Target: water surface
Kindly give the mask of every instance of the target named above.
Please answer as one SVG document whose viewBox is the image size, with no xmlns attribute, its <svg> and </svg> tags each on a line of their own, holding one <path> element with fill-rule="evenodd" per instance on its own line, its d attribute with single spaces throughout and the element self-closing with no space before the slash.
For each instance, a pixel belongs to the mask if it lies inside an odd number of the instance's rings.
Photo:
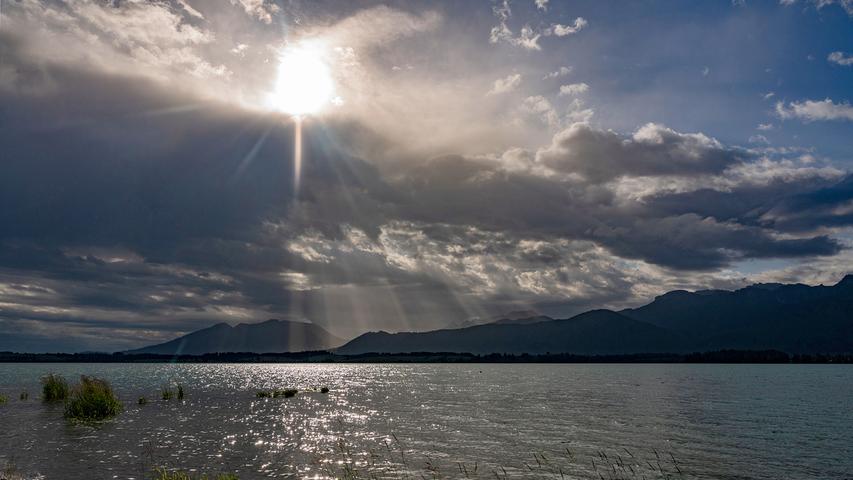
<svg viewBox="0 0 853 480">
<path fill-rule="evenodd" d="M 853 367 L 840 365 L 640 365 L 308 364 L 0 364 L 0 392 L 10 398 L 0 409 L 0 465 L 9 461 L 26 474 L 48 479 L 145 478 L 155 465 L 209 472 L 237 472 L 241 478 L 328 478 L 351 462 L 363 472 L 371 462 L 390 479 L 433 467 L 445 478 L 496 478 L 548 478 L 597 478 L 594 469 L 611 462 L 649 474 L 658 464 L 675 478 L 749 479 L 802 479 L 853 478 Z M 41 403 L 38 377 L 53 372 L 72 380 L 85 373 L 110 380 L 126 407 L 115 420 L 92 426 L 64 421 L 61 406 Z M 184 402 L 159 400 L 159 390 L 167 383 L 182 383 L 187 393 Z M 294 398 L 256 399 L 256 390 L 290 387 L 304 390 Z M 328 395 L 306 390 L 323 386 L 332 389 Z M 30 400 L 19 400 L 20 391 L 29 391 Z M 148 398 L 148 405 L 136 405 L 139 396 Z"/>
</svg>

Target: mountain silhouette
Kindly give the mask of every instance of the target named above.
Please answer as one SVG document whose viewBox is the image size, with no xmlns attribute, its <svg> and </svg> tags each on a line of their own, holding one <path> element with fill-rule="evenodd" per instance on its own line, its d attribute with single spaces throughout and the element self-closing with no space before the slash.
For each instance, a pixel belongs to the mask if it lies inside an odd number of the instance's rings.
<svg viewBox="0 0 853 480">
<path fill-rule="evenodd" d="M 737 290 L 673 291 L 660 296 L 645 306 L 621 311 L 593 310 L 562 321 L 539 317 L 501 321 L 464 328 L 402 333 L 372 332 L 361 335 L 336 350 L 341 354 L 422 352 L 521 353 L 627 354 L 632 353 L 677 353 L 726 349 L 779 350 L 791 353 L 853 353 L 853 275 L 848 275 L 834 286 L 809 286 L 801 284 L 758 284 Z"/>
<path fill-rule="evenodd" d="M 342 344 L 344 341 L 334 336 L 324 329 L 315 324 L 271 319 L 260 323 L 250 324 L 241 323 L 233 327 L 226 323 L 220 323 L 204 329 L 196 331 L 165 343 L 150 346 L 126 352 L 127 353 L 172 354 L 188 354 L 193 355 L 222 352 L 245 352 L 264 353 L 293 352 L 313 350 L 326 350 Z"/>
<path fill-rule="evenodd" d="M 367 332 L 346 343 L 315 324 L 276 320 L 233 326 L 223 323 L 191 333 L 168 342 L 130 351 L 126 353 L 197 354 L 220 352 L 274 353 L 332 349 L 340 354 L 431 352 L 532 354 L 565 353 L 588 355 L 606 355 L 640 353 L 678 353 L 729 349 L 748 350 L 779 350 L 791 353 L 853 353 L 853 275 L 847 275 L 834 286 L 810 286 L 802 284 L 757 284 L 736 290 L 670 291 L 641 307 L 619 311 L 594 310 L 566 319 L 556 319 L 536 314 L 526 317 L 512 315 L 486 323 L 460 328 L 452 328 L 423 332 Z"/>
<path fill-rule="evenodd" d="M 674 291 L 658 297 L 645 306 L 620 312 L 626 316 L 684 334 L 695 350 L 736 349 L 776 349 L 792 353 L 836 353 L 853 351 L 853 275 L 847 275 L 834 286 L 810 286 L 802 284 L 757 284 L 734 291 L 714 290 L 692 292 Z"/>
<path fill-rule="evenodd" d="M 450 329 L 416 333 L 412 332 L 400 333 L 374 332 L 362 334 L 335 351 L 340 354 L 426 352 L 463 352 L 479 354 L 492 353 L 549 353 L 569 352 L 581 354 L 617 354 L 644 351 L 666 352 L 680 351 L 683 344 L 681 335 L 642 321 L 638 321 L 610 310 L 593 310 L 568 319 L 539 321 L 532 323 L 493 323 L 458 329 Z"/>
</svg>

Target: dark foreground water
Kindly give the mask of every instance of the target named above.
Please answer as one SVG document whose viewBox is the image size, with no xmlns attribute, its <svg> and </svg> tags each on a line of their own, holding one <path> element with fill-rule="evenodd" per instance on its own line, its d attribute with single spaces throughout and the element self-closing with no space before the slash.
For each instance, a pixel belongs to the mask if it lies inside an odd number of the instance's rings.
<svg viewBox="0 0 853 480">
<path fill-rule="evenodd" d="M 373 364 L 369 365 L 231 364 L 203 365 L 138 364 L 0 364 L 0 392 L 10 399 L 0 407 L 0 467 L 13 465 L 28 478 L 67 479 L 148 478 L 156 465 L 199 471 L 239 473 L 240 478 L 336 478 L 352 467 L 365 479 L 368 471 L 380 478 L 433 478 L 433 468 L 441 478 L 595 478 L 665 478 L 762 479 L 853 479 L 853 367 L 840 365 L 516 365 Z M 82 373 L 109 379 L 125 404 L 125 411 L 114 420 L 95 425 L 72 424 L 62 418 L 62 406 L 41 403 L 38 378 L 53 371 L 73 380 Z M 257 399 L 256 390 L 294 387 L 302 390 L 328 385 L 330 394 L 302 392 L 294 398 Z M 172 382 L 183 383 L 187 395 L 184 402 L 159 400 L 162 385 Z M 148 405 L 137 406 L 138 396 L 147 396 Z M 21 391 L 29 391 L 29 401 L 18 400 Z"/>
</svg>

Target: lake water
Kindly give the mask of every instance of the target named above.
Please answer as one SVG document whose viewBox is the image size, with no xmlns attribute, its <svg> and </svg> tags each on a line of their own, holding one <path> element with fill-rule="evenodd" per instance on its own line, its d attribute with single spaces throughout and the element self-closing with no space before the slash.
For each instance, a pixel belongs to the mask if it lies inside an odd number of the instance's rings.
<svg viewBox="0 0 853 480">
<path fill-rule="evenodd" d="M 202 472 L 235 472 L 241 480 L 260 478 L 336 478 L 352 467 L 361 478 L 407 478 L 541 478 L 607 478 L 808 479 L 853 479 L 853 365 L 571 365 L 321 364 L 0 364 L 0 392 L 10 399 L 0 407 L 0 465 L 13 465 L 28 478 L 69 479 L 148 478 L 156 465 Z M 74 381 L 82 373 L 109 379 L 126 407 L 116 419 L 91 426 L 64 421 L 61 406 L 41 403 L 39 377 L 52 371 Z M 258 399 L 257 390 L 294 387 L 303 390 L 328 385 L 331 393 L 301 392 L 294 398 Z M 159 391 L 168 382 L 181 382 L 187 392 L 184 401 L 161 401 Z M 148 405 L 136 405 L 140 395 L 148 398 Z M 24 389 L 31 395 L 27 401 L 18 399 Z"/>
</svg>

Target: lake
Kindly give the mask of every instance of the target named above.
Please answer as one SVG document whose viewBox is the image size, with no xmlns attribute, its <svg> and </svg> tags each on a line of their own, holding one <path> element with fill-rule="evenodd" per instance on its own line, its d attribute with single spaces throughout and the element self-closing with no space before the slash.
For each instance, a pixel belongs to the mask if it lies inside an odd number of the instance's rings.
<svg viewBox="0 0 853 480">
<path fill-rule="evenodd" d="M 63 479 L 148 478 L 157 465 L 208 473 L 235 472 L 241 480 L 261 478 L 336 478 L 355 468 L 362 479 L 372 473 L 379 478 L 521 478 L 667 478 L 752 479 L 853 479 L 853 365 L 517 364 L 0 364 L 0 392 L 9 398 L 0 408 L 0 465 L 13 465 L 28 478 Z M 124 411 L 115 419 L 91 426 L 63 420 L 63 407 L 41 402 L 39 377 L 56 372 L 75 382 L 82 373 L 108 379 L 124 403 Z M 184 401 L 159 399 L 162 385 L 181 383 L 187 393 Z M 297 387 L 301 392 L 292 398 L 256 398 L 257 390 Z M 136 405 L 139 396 L 147 397 L 147 405 Z M 328 395 L 310 390 L 328 386 Z M 29 400 L 19 400 L 21 391 L 29 392 Z"/>
</svg>

